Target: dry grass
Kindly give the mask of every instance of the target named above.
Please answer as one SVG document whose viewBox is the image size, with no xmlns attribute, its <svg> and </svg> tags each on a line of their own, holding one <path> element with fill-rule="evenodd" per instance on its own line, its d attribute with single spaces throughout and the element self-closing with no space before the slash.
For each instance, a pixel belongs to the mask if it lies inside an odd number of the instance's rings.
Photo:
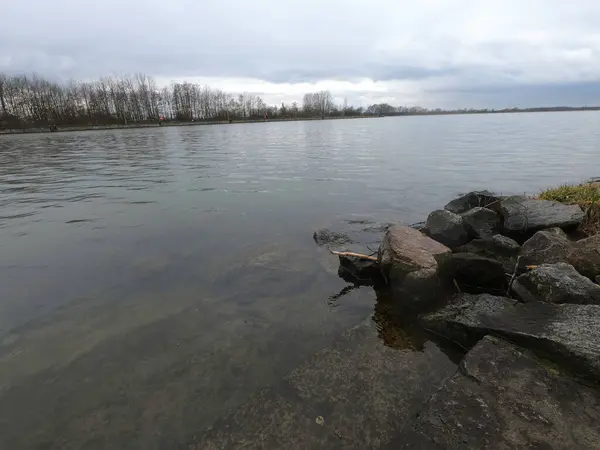
<svg viewBox="0 0 600 450">
<path fill-rule="evenodd" d="M 555 201 L 567 204 L 576 204 L 582 207 L 586 214 L 586 217 L 580 228 L 581 232 L 587 235 L 594 235 L 600 233 L 600 183 L 594 182 L 592 183 L 585 183 L 578 185 L 564 185 L 543 191 L 538 197 L 539 199 Z"/>
</svg>

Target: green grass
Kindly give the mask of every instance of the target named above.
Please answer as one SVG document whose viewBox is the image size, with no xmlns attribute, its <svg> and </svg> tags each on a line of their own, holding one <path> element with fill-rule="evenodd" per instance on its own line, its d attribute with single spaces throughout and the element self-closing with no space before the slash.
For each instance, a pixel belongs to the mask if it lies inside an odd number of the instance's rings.
<svg viewBox="0 0 600 450">
<path fill-rule="evenodd" d="M 555 201 L 566 204 L 577 204 L 585 211 L 586 217 L 579 230 L 588 235 L 592 235 L 600 233 L 600 183 L 594 182 L 592 183 L 585 183 L 578 185 L 564 185 L 542 191 L 538 197 L 539 199 Z"/>
</svg>

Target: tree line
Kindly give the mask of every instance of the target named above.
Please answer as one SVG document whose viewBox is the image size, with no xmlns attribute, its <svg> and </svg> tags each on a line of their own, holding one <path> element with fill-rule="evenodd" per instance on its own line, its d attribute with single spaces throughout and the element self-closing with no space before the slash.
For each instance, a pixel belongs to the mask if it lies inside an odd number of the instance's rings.
<svg viewBox="0 0 600 450">
<path fill-rule="evenodd" d="M 73 81 L 62 83 L 49 80 L 35 74 L 10 76 L 0 73 L 0 130 L 66 126 L 96 126 L 156 123 L 162 120 L 181 122 L 204 121 L 226 121 L 339 117 L 451 114 L 586 110 L 595 110 L 599 107 L 572 107 L 489 109 L 428 109 L 420 107 L 393 106 L 386 103 L 374 104 L 366 108 L 349 106 L 346 98 L 342 105 L 337 105 L 330 91 L 322 91 L 305 94 L 301 103 L 267 105 L 260 96 L 250 93 L 235 94 L 206 86 L 185 82 L 159 87 L 152 77 L 142 74 L 124 77 L 104 77 L 94 81 Z"/>
<path fill-rule="evenodd" d="M 305 94 L 301 106 L 296 102 L 274 106 L 266 104 L 260 96 L 249 93 L 234 94 L 206 86 L 185 82 L 159 87 L 152 77 L 142 74 L 126 77 L 106 77 L 93 81 L 71 81 L 67 83 L 54 82 L 35 74 L 11 76 L 0 73 L 0 129 L 57 126 L 92 126 L 152 123 L 160 120 L 171 121 L 210 121 L 257 120 L 267 118 L 303 118 L 325 116 L 350 116 L 363 114 L 363 108 L 348 107 L 346 100 L 342 106 L 336 104 L 329 90 Z"/>
</svg>

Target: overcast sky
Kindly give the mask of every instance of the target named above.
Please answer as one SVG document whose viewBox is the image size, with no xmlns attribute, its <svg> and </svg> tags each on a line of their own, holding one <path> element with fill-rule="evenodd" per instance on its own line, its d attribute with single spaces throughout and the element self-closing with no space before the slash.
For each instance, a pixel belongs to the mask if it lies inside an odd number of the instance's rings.
<svg viewBox="0 0 600 450">
<path fill-rule="evenodd" d="M 81 0 L 6 0 L 0 8 L 0 71 L 11 73 L 37 72 L 50 77 L 68 80 L 141 72 L 154 76 L 160 84 L 184 80 L 215 86 L 234 92 L 246 91 L 261 94 L 268 103 L 298 100 L 308 91 L 329 89 L 340 102 L 346 96 L 350 103 L 365 105 L 377 102 L 434 107 L 492 107 L 600 104 L 600 0 L 232 0 L 223 2 L 190 0 L 106 0 L 90 2 Z"/>
</svg>

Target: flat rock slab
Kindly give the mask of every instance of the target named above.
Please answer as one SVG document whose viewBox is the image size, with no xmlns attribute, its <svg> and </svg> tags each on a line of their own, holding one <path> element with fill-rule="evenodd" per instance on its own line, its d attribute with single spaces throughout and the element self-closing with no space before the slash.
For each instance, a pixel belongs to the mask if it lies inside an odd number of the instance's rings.
<svg viewBox="0 0 600 450">
<path fill-rule="evenodd" d="M 246 403 L 217 421 L 205 434 L 201 435 L 186 448 L 195 449 L 283 448 L 296 449 L 359 449 L 378 448 L 390 439 L 456 369 L 456 365 L 433 343 L 427 342 L 418 349 L 394 349 L 383 345 L 373 324 L 369 322 L 349 330 L 330 347 L 315 354 L 276 385 L 255 395 Z"/>
<path fill-rule="evenodd" d="M 486 337 L 467 354 L 460 365 L 460 370 L 445 383 L 440 390 L 433 395 L 415 420 L 387 445 L 386 449 L 534 449 L 545 450 L 598 449 L 600 442 L 600 393 L 596 389 L 584 386 L 547 368 L 528 352 L 498 338 Z"/>
<path fill-rule="evenodd" d="M 440 310 L 424 316 L 420 320 L 424 326 L 453 340 L 467 347 L 474 345 L 479 339 L 488 334 L 500 336 L 550 357 L 557 363 L 567 367 L 578 376 L 600 385 L 600 306 L 594 305 L 552 304 L 539 302 L 521 303 L 511 299 L 484 294 L 478 295 L 461 294 L 454 297 L 448 305 Z"/>
<path fill-rule="evenodd" d="M 569 228 L 581 224 L 584 218 L 584 213 L 578 205 L 567 205 L 552 201 L 532 199 L 523 197 L 511 197 L 501 202 L 501 209 L 504 220 L 504 232 L 509 234 L 520 235 L 524 235 L 531 234 L 540 230 L 554 227 L 565 228 Z"/>
</svg>

